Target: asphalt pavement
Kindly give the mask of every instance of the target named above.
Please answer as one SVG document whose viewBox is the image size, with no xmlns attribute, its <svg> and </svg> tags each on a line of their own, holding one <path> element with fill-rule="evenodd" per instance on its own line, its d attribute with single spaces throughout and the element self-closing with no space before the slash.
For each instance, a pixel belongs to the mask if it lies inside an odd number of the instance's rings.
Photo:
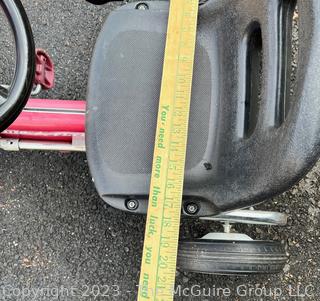
<svg viewBox="0 0 320 301">
<path fill-rule="evenodd" d="M 33 152 L 8 153 L 0 151 L 0 300 L 135 300 L 142 252 L 145 217 L 128 214 L 114 209 L 101 201 L 92 183 L 85 154 Z M 259 207 L 287 213 L 289 217 L 288 227 L 237 226 L 237 230 L 242 231 L 258 239 L 272 239 L 288 242 L 289 261 L 281 275 L 269 276 L 241 277 L 211 276 L 177 271 L 177 285 L 181 294 L 176 296 L 177 300 L 320 300 L 319 278 L 320 272 L 319 242 L 320 184 L 320 163 L 301 182 L 288 192 Z M 69 99 L 85 99 L 90 59 L 97 35 L 106 17 L 117 4 L 108 4 L 98 8 L 81 0 L 23 0 L 31 22 L 37 47 L 46 49 L 55 61 L 56 73 L 56 86 L 53 90 L 40 94 L 44 98 Z M 211 231 L 222 230 L 218 224 L 184 219 L 181 228 L 181 237 L 197 238 Z M 230 296 L 223 296 L 227 291 L 222 289 L 230 289 Z"/>
</svg>

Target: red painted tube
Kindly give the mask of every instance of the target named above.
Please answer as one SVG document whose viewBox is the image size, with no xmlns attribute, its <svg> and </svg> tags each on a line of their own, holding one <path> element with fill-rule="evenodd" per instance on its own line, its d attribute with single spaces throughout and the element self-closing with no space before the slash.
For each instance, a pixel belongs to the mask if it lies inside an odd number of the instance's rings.
<svg viewBox="0 0 320 301">
<path fill-rule="evenodd" d="M 80 101 L 58 100 L 36 99 L 30 99 L 25 108 L 14 123 L 5 131 L 0 134 L 1 137 L 22 139 L 26 139 L 50 141 L 72 141 L 72 137 L 76 134 L 85 134 L 85 119 L 86 101 Z"/>
</svg>

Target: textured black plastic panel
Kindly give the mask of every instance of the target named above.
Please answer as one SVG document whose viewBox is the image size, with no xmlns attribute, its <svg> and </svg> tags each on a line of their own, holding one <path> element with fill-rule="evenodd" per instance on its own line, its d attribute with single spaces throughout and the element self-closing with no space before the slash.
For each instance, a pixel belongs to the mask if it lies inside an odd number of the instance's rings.
<svg viewBox="0 0 320 301">
<path fill-rule="evenodd" d="M 320 1 L 304 0 L 299 2 L 299 47 L 298 66 L 296 75 L 297 83 L 290 94 L 291 50 L 291 26 L 294 1 L 266 0 L 208 0 L 200 9 L 192 99 L 184 195 L 185 202 L 197 202 L 201 208 L 197 215 L 210 215 L 229 210 L 251 206 L 288 189 L 308 171 L 319 157 L 320 129 Z M 133 197 L 141 202 L 136 212 L 146 213 L 162 69 L 168 8 L 168 2 L 148 2 L 149 10 L 137 10 L 134 3 L 123 6 L 110 14 L 99 36 L 93 56 L 88 87 L 87 134 L 88 161 L 98 192 L 105 201 L 116 208 L 125 209 L 125 201 Z"/>
</svg>

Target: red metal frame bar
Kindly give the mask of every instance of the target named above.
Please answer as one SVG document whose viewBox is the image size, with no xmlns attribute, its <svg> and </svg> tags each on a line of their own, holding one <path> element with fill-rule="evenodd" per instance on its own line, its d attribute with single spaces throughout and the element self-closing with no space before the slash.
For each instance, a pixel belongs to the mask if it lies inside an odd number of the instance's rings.
<svg viewBox="0 0 320 301">
<path fill-rule="evenodd" d="M 75 136 L 84 135 L 85 131 L 85 119 L 86 101 L 55 100 L 40 99 L 30 99 L 25 108 L 14 123 L 5 131 L 0 134 L 0 137 L 16 139 L 24 139 L 42 141 L 58 141 L 71 142 Z"/>
</svg>

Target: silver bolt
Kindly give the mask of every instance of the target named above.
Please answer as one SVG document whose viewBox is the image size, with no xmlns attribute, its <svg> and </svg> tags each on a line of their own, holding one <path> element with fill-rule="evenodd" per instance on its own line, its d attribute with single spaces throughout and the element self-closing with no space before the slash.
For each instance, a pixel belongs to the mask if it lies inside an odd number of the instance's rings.
<svg viewBox="0 0 320 301">
<path fill-rule="evenodd" d="M 137 209 L 139 205 L 138 201 L 134 199 L 131 199 L 126 202 L 126 206 L 128 210 L 133 211 Z"/>
<path fill-rule="evenodd" d="M 148 4 L 144 3 L 140 3 L 136 5 L 136 9 L 141 10 L 148 10 L 149 8 Z"/>
<path fill-rule="evenodd" d="M 187 204 L 186 208 L 186 212 L 191 215 L 192 215 L 196 214 L 199 210 L 199 208 L 197 204 L 193 203 L 188 203 L 190 204 Z"/>
</svg>

